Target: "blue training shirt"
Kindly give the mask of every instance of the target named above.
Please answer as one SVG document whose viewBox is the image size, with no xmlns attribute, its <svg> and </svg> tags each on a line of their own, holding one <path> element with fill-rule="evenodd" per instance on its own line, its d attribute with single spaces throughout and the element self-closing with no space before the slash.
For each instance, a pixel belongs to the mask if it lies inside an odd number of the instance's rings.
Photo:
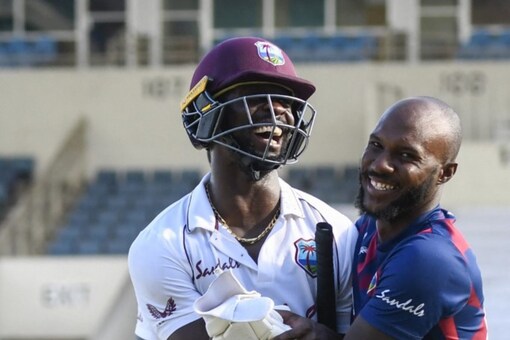
<svg viewBox="0 0 510 340">
<path fill-rule="evenodd" d="M 438 207 L 419 217 L 404 231 L 392 240 L 382 243 L 378 240 L 375 219 L 365 214 L 355 222 L 359 232 L 354 258 L 353 271 L 354 306 L 353 317 L 360 315 L 370 324 L 384 333 L 397 339 L 487 339 L 487 330 L 483 305 L 483 294 L 481 274 L 473 252 L 461 234 L 454 226 L 455 216 Z"/>
</svg>

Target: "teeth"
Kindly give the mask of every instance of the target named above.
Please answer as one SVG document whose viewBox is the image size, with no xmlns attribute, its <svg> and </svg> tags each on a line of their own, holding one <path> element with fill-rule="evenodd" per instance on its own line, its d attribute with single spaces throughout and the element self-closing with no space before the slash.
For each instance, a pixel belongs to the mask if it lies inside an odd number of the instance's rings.
<svg viewBox="0 0 510 340">
<path fill-rule="evenodd" d="M 254 132 L 258 134 L 267 133 L 272 133 L 270 132 L 274 129 L 273 128 L 272 126 L 260 126 L 262 127 L 255 128 Z M 274 130 L 273 137 L 279 137 L 282 135 L 283 131 L 281 128 L 277 127 L 275 127 Z"/>
<path fill-rule="evenodd" d="M 375 180 L 370 180 L 371 185 L 376 189 L 379 190 L 384 191 L 391 190 L 395 189 L 395 186 L 378 182 L 374 181 Z"/>
</svg>

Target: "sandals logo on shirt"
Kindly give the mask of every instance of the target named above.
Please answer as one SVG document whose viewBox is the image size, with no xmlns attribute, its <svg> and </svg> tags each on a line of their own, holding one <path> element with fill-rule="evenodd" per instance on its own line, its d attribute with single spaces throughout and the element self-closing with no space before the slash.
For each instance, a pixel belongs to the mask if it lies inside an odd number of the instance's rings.
<svg viewBox="0 0 510 340">
<path fill-rule="evenodd" d="M 170 297 L 167 302 L 165 309 L 161 312 L 154 306 L 150 304 L 146 305 L 151 315 L 156 319 L 162 319 L 167 317 L 171 315 L 176 309 L 176 305 L 173 299 L 173 298 Z"/>
<path fill-rule="evenodd" d="M 296 263 L 310 276 L 315 278 L 317 273 L 317 261 L 316 244 L 314 239 L 305 240 L 303 239 L 299 239 L 293 243 L 296 249 L 295 258 Z"/>
</svg>

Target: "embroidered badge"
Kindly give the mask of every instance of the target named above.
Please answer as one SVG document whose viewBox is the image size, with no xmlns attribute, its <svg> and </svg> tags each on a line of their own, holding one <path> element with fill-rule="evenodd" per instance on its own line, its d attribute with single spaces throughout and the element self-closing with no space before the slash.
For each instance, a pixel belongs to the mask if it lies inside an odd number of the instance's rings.
<svg viewBox="0 0 510 340">
<path fill-rule="evenodd" d="M 317 271 L 317 260 L 316 247 L 315 240 L 311 239 L 309 240 L 299 239 L 293 243 L 296 248 L 295 259 L 296 263 L 308 274 L 313 277 L 316 277 Z"/>
<path fill-rule="evenodd" d="M 160 319 L 165 318 L 171 315 L 176 309 L 176 305 L 173 299 L 174 298 L 169 298 L 167 302 L 167 304 L 164 310 L 165 311 L 160 312 L 156 307 L 150 304 L 146 305 L 151 315 L 156 319 Z"/>
<path fill-rule="evenodd" d="M 270 63 L 276 66 L 285 64 L 285 60 L 282 51 L 276 46 L 268 42 L 259 41 L 254 44 L 256 45 L 259 57 L 265 61 Z"/>
</svg>

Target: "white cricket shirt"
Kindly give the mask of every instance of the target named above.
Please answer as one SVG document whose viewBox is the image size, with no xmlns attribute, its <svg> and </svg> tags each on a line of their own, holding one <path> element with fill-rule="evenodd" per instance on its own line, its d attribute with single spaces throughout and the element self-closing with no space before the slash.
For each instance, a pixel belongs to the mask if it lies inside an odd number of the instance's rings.
<svg viewBox="0 0 510 340">
<path fill-rule="evenodd" d="M 204 186 L 211 174 L 207 174 L 193 191 L 161 212 L 138 236 L 131 246 L 128 257 L 129 270 L 136 295 L 138 306 L 137 335 L 145 340 L 166 339 L 179 328 L 200 318 L 193 310 L 193 302 L 205 293 L 214 277 L 215 268 L 230 269 L 247 290 L 253 290 L 273 299 L 276 305 L 288 305 L 293 312 L 316 320 L 316 258 L 314 237 L 317 222 L 327 222 L 332 225 L 335 242 L 334 261 L 336 285 L 338 330 L 344 333 L 349 326 L 352 300 L 351 281 L 352 256 L 358 231 L 347 217 L 315 197 L 293 188 L 280 178 L 281 194 L 280 215 L 261 248 L 257 264 L 251 258 L 244 247 L 222 227 L 216 228 L 216 220 L 206 195 Z"/>
</svg>

